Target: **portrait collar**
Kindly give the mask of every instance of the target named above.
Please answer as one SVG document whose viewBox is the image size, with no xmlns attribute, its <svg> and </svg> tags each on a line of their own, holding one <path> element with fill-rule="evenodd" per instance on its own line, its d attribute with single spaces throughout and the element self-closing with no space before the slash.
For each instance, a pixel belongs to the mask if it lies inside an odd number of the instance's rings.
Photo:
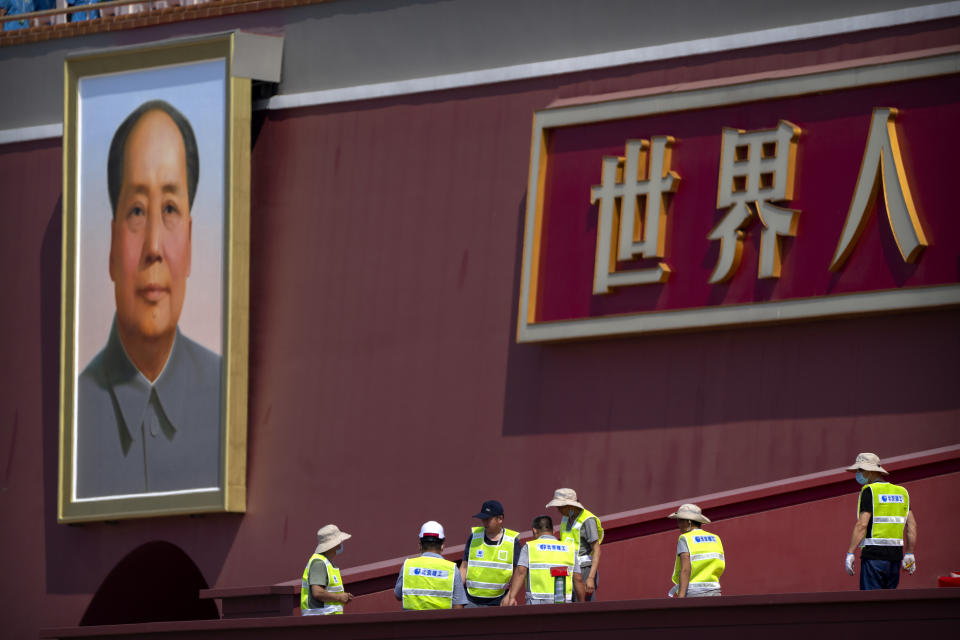
<svg viewBox="0 0 960 640">
<path fill-rule="evenodd" d="M 166 436 L 172 439 L 184 420 L 184 407 L 188 392 L 189 376 L 181 375 L 187 356 L 184 352 L 183 339 L 178 327 L 171 352 L 161 373 L 155 382 L 151 383 L 133 364 L 120 341 L 115 317 L 105 351 L 104 370 L 122 416 L 127 438 L 136 439 L 139 428 L 152 395 L 156 395 L 158 408 L 173 431 Z"/>
</svg>

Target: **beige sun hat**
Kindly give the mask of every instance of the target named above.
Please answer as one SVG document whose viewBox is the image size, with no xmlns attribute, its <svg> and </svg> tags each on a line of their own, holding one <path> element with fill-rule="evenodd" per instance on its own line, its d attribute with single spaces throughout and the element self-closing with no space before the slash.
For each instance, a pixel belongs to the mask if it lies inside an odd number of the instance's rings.
<svg viewBox="0 0 960 640">
<path fill-rule="evenodd" d="M 329 524 L 320 528 L 317 533 L 318 539 L 318 544 L 314 552 L 320 554 L 337 547 L 343 542 L 351 538 L 350 534 L 343 532 L 334 524 Z"/>
<path fill-rule="evenodd" d="M 545 505 L 547 507 L 572 506 L 582 509 L 586 508 L 581 503 L 577 501 L 577 495 L 574 489 L 567 488 L 560 488 L 555 490 L 553 499 Z"/>
<path fill-rule="evenodd" d="M 703 515 L 700 507 L 694 504 L 681 504 L 677 511 L 669 515 L 668 518 L 690 520 L 702 523 L 709 523 L 711 522 L 707 517 Z"/>
<path fill-rule="evenodd" d="M 851 472 L 855 472 L 859 470 L 879 472 L 888 475 L 888 472 L 881 466 L 879 457 L 873 453 L 859 453 L 853 465 L 847 468 L 846 471 Z"/>
</svg>

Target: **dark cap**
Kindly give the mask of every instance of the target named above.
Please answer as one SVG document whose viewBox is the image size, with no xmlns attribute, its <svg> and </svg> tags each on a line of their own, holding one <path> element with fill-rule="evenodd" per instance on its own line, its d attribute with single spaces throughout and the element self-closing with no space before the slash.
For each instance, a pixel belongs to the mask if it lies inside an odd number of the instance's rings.
<svg viewBox="0 0 960 640">
<path fill-rule="evenodd" d="M 488 500 L 483 503 L 481 511 L 472 517 L 483 519 L 504 515 L 503 507 L 499 501 L 493 500 Z"/>
</svg>

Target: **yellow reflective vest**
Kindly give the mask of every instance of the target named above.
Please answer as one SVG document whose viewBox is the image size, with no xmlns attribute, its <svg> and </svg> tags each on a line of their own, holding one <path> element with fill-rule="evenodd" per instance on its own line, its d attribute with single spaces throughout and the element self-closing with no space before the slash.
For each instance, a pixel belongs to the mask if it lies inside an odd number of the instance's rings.
<svg viewBox="0 0 960 640">
<path fill-rule="evenodd" d="M 426 556 L 420 556 L 405 560 L 402 570 L 402 607 L 406 610 L 451 609 L 453 604 L 454 575 L 458 570 L 454 563 L 441 558 Z"/>
<path fill-rule="evenodd" d="M 508 588 L 513 571 L 513 558 L 515 551 L 514 541 L 518 535 L 517 531 L 504 529 L 500 541 L 495 545 L 486 545 L 483 527 L 473 527 L 468 556 L 468 564 L 465 587 L 468 593 L 474 597 L 495 598 L 504 594 Z"/>
<path fill-rule="evenodd" d="M 688 594 L 692 592 L 719 589 L 720 585 L 719 579 L 725 568 L 724 552 L 720 538 L 715 534 L 696 528 L 679 536 L 686 541 L 690 553 L 691 569 L 690 582 L 687 589 Z M 674 584 L 679 585 L 681 566 L 680 556 L 676 555 L 675 566 L 672 578 Z"/>
<path fill-rule="evenodd" d="M 907 490 L 900 486 L 885 482 L 876 482 L 865 485 L 861 490 L 861 497 L 864 490 L 870 489 L 872 496 L 872 516 L 870 537 L 864 539 L 860 546 L 903 546 L 903 535 L 909 508 L 909 496 Z M 858 499 L 857 515 L 859 518 L 860 502 Z"/>
<path fill-rule="evenodd" d="M 567 576 L 565 580 L 565 602 L 572 602 L 572 577 L 577 559 L 578 546 L 567 541 L 560 541 L 548 538 L 538 538 L 527 543 L 529 564 L 528 568 L 529 580 L 529 596 L 538 599 L 554 600 L 554 578 L 551 574 L 551 567 L 567 567 Z"/>
<path fill-rule="evenodd" d="M 582 509 L 573 523 L 567 523 L 569 528 L 561 528 L 561 536 L 565 542 L 575 545 L 578 551 L 580 546 L 580 534 L 583 524 L 590 518 L 595 518 L 598 532 L 598 537 L 597 544 L 603 543 L 604 531 L 600 519 L 585 508 Z M 584 556 L 590 557 L 589 553 Z M 586 563 L 587 559 L 582 561 Z"/>
<path fill-rule="evenodd" d="M 326 615 L 343 613 L 343 605 L 338 602 L 323 603 L 323 607 L 319 609 L 311 608 L 309 600 L 310 595 L 309 574 L 311 564 L 316 560 L 321 560 L 327 569 L 328 583 L 325 589 L 331 593 L 339 593 L 344 591 L 340 570 L 331 563 L 321 554 L 314 553 L 309 559 L 302 576 L 301 593 L 301 611 L 313 614 L 321 614 Z"/>
</svg>

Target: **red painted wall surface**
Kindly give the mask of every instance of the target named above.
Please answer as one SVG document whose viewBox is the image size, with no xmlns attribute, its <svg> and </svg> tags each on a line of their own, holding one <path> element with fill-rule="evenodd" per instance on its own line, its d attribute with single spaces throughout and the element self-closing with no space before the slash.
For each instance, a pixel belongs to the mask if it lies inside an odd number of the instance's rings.
<svg viewBox="0 0 960 640">
<path fill-rule="evenodd" d="M 859 449 L 887 456 L 956 443 L 960 424 L 960 312 L 953 310 L 561 345 L 516 345 L 514 340 L 531 115 L 555 99 L 777 69 L 955 43 L 960 36 L 957 20 L 746 51 L 424 95 L 256 114 L 253 145 L 252 188 L 248 513 L 63 526 L 56 523 L 61 223 L 59 142 L 0 146 L 0 272 L 0 354 L 5 365 L 0 394 L 0 541 L 0 601 L 15 604 L 5 629 L 15 637 L 33 636 L 39 627 L 77 624 L 98 586 L 120 560 L 149 541 L 174 543 L 194 561 L 210 587 L 287 581 L 300 575 L 320 525 L 333 521 L 354 535 L 340 563 L 346 567 L 412 552 L 420 522 L 438 518 L 459 544 L 482 500 L 495 497 L 505 503 L 508 527 L 525 528 L 559 486 L 574 486 L 595 513 L 609 513 L 849 464 Z M 956 510 L 919 516 L 929 532 L 957 523 Z M 670 562 L 657 552 L 648 560 L 657 594 Z M 824 552 L 834 568 L 841 560 L 833 542 Z M 731 557 L 731 590 L 752 580 L 738 577 Z"/>
</svg>

